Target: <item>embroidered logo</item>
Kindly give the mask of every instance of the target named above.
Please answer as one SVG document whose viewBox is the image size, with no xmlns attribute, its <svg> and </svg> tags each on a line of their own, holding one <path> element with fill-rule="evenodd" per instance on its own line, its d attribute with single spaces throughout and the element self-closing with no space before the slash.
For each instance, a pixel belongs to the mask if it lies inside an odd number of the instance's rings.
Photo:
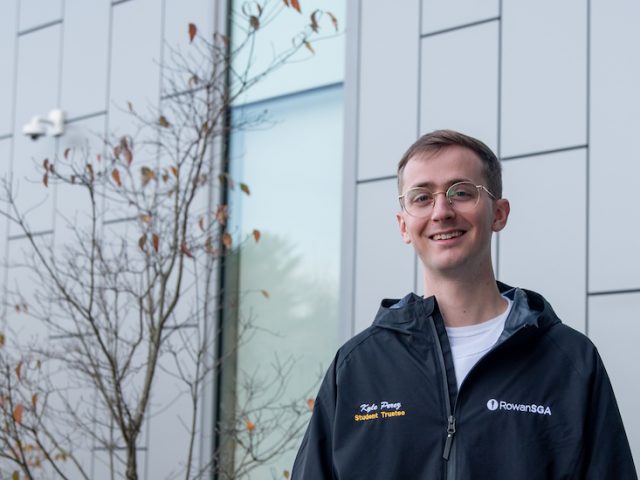
<svg viewBox="0 0 640 480">
<path fill-rule="evenodd" d="M 550 406 L 539 405 L 535 404 L 526 404 L 510 403 L 502 400 L 490 399 L 486 405 L 488 410 L 493 411 L 499 410 L 514 411 L 543 415 L 547 415 L 551 416 L 552 414 Z"/>
<path fill-rule="evenodd" d="M 362 403 L 358 408 L 358 413 L 354 415 L 354 419 L 356 422 L 383 419 L 394 417 L 404 416 L 406 415 L 406 411 L 402 409 L 402 403 L 400 402 L 381 401 L 377 403 Z"/>
</svg>

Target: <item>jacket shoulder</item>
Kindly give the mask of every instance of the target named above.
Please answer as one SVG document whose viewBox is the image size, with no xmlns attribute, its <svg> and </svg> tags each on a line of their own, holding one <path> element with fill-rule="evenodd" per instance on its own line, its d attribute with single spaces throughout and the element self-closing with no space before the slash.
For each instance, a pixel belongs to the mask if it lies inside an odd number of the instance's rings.
<svg viewBox="0 0 640 480">
<path fill-rule="evenodd" d="M 596 347 L 592 341 L 584 334 L 563 323 L 559 323 L 552 326 L 547 333 L 546 337 L 560 354 L 567 358 L 574 368 L 576 372 L 582 376 L 588 376 L 592 373 L 595 366 L 595 362 L 599 361 L 599 355 Z"/>
<path fill-rule="evenodd" d="M 337 370 L 339 370 L 352 354 L 363 344 L 372 337 L 382 331 L 374 325 L 371 325 L 344 343 L 338 350 L 335 360 Z"/>
</svg>

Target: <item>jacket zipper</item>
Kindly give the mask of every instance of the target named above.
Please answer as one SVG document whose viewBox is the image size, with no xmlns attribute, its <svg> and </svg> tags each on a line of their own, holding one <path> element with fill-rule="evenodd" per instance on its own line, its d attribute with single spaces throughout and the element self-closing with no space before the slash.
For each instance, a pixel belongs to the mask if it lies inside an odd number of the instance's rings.
<svg viewBox="0 0 640 480">
<path fill-rule="evenodd" d="M 447 421 L 446 432 L 447 436 L 445 442 L 443 454 L 443 459 L 448 462 L 445 468 L 447 480 L 455 480 L 456 455 L 451 456 L 451 452 L 454 445 L 455 434 L 456 430 L 456 420 L 452 409 L 445 364 L 444 357 L 438 335 L 433 318 L 432 316 L 429 323 L 432 330 L 438 355 L 437 355 L 440 366 L 445 402 Z"/>
</svg>

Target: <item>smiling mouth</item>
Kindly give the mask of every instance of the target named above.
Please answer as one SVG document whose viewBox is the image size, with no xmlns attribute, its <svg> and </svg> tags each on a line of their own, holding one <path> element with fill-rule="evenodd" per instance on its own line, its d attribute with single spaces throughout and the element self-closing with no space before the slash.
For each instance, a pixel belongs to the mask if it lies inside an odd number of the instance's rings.
<svg viewBox="0 0 640 480">
<path fill-rule="evenodd" d="M 458 237 L 464 234 L 466 232 L 460 231 L 454 231 L 450 232 L 444 233 L 439 233 L 431 236 L 430 238 L 434 240 L 447 240 L 449 239 Z"/>
</svg>

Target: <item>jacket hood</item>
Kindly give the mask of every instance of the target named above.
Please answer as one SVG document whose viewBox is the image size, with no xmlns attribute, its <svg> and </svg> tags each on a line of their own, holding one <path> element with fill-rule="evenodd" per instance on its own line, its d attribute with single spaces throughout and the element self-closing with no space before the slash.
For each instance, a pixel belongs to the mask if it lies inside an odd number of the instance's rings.
<svg viewBox="0 0 640 480">
<path fill-rule="evenodd" d="M 437 302 L 434 296 L 424 298 L 414 293 L 410 293 L 401 299 L 383 299 L 372 326 L 396 331 L 410 335 L 415 331 L 422 329 L 424 321 L 432 315 L 438 309 Z M 514 302 L 506 322 L 503 336 L 509 336 L 523 326 L 530 326 L 538 328 L 542 331 L 561 321 L 543 296 L 535 292 L 523 289 L 511 287 L 500 282 L 496 282 L 501 293 Z"/>
</svg>

